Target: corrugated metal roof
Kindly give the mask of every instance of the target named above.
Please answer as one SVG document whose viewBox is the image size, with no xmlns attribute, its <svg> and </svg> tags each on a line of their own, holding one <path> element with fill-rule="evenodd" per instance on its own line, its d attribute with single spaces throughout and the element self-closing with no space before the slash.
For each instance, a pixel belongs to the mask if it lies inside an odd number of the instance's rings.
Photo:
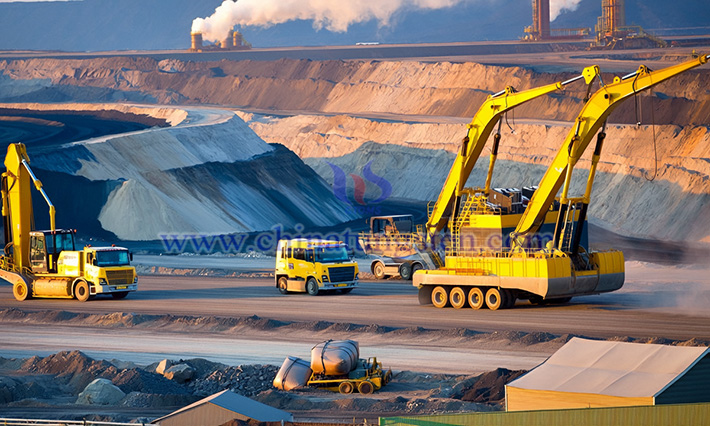
<svg viewBox="0 0 710 426">
<path fill-rule="evenodd" d="M 511 382 L 507 386 L 523 389 L 596 394 L 625 397 L 655 397 L 682 375 L 710 351 L 707 347 L 687 347 L 590 340 L 578 338 L 573 338 L 542 364 L 523 376 Z"/>
<path fill-rule="evenodd" d="M 158 423 L 163 419 L 174 416 L 182 412 L 187 411 L 197 406 L 207 404 L 212 404 L 250 418 L 263 422 L 277 422 L 282 420 L 292 422 L 293 418 L 292 414 L 261 403 L 244 396 L 235 393 L 227 389 L 196 402 L 158 419 L 155 420 L 151 423 Z"/>
</svg>

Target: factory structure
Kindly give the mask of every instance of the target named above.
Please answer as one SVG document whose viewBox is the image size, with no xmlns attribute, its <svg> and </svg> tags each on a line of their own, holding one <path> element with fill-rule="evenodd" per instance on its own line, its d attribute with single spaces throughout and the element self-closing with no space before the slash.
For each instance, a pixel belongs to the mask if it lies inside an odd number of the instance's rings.
<svg viewBox="0 0 710 426">
<path fill-rule="evenodd" d="M 246 50 L 251 49 L 251 44 L 245 40 L 242 34 L 232 28 L 224 39 L 213 44 L 204 44 L 202 33 L 198 32 L 191 32 L 191 47 L 189 50 L 192 52 L 198 52 L 220 50 L 220 51 L 227 50 Z"/>
<path fill-rule="evenodd" d="M 601 14 L 598 18 L 594 29 L 595 37 L 593 47 L 610 49 L 619 48 L 634 48 L 665 47 L 666 42 L 646 32 L 639 26 L 627 26 L 625 19 L 625 7 L 624 0 L 601 0 Z M 525 35 L 522 40 L 529 41 L 543 41 L 570 40 L 587 38 L 591 32 L 591 28 L 550 29 L 550 0 L 532 0 L 532 25 L 525 28 Z"/>
</svg>

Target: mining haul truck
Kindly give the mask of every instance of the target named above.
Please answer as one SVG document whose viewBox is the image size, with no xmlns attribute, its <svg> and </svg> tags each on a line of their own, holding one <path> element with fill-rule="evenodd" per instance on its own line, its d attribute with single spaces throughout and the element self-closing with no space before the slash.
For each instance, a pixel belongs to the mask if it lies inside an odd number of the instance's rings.
<svg viewBox="0 0 710 426">
<path fill-rule="evenodd" d="M 55 229 L 55 208 L 30 167 L 25 146 L 19 142 L 8 146 L 5 164 L 7 171 L 2 174 L 2 211 L 5 241 L 4 252 L 0 257 L 0 277 L 13 285 L 13 294 L 17 300 L 22 301 L 33 297 L 46 298 L 75 298 L 82 302 L 98 294 L 109 294 L 117 299 L 125 298 L 129 292 L 137 290 L 138 280 L 134 267 L 130 266 L 131 255 L 127 249 L 115 246 L 103 247 L 85 247 L 79 251 L 75 249 L 75 230 Z M 32 183 L 43 196 L 49 207 L 50 230 L 35 231 L 31 190 Z"/>
<path fill-rule="evenodd" d="M 301 239 L 281 240 L 277 244 L 275 275 L 275 285 L 282 294 L 293 292 L 306 292 L 313 296 L 329 292 L 350 293 L 358 284 L 358 264 L 349 257 L 347 245 L 339 241 L 299 238 Z"/>
<path fill-rule="evenodd" d="M 513 307 L 517 299 L 527 299 L 534 303 L 568 302 L 572 297 L 610 292 L 621 288 L 624 282 L 624 255 L 618 250 L 593 251 L 585 247 L 587 229 L 586 218 L 596 171 L 606 133 L 606 121 L 611 112 L 625 100 L 663 81 L 708 62 L 710 55 L 703 56 L 655 72 L 642 65 L 637 71 L 604 84 L 597 66 L 587 67 L 581 76 L 587 84 L 587 97 L 582 109 L 552 162 L 538 185 L 522 189 L 492 190 L 490 184 L 500 138 L 499 133 L 495 136 L 485 188 L 468 189 L 463 187 L 488 137 L 496 114 L 486 108 L 488 120 L 474 120 L 426 225 L 428 237 L 434 236 L 447 226 L 452 240 L 447 247 L 444 267 L 434 270 L 420 270 L 414 274 L 413 283 L 419 290 L 420 304 L 432 304 L 440 309 L 446 307 L 479 309 L 486 307 L 492 310 Z M 596 143 L 583 195 L 573 198 L 569 193 L 573 169 L 595 135 Z M 599 89 L 592 94 L 592 85 L 598 81 Z"/>
</svg>

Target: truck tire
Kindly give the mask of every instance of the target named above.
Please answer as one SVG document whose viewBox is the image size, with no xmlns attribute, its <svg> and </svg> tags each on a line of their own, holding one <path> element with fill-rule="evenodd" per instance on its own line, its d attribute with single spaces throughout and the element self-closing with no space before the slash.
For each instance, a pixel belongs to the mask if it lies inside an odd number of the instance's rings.
<svg viewBox="0 0 710 426">
<path fill-rule="evenodd" d="M 465 307 L 467 299 L 466 294 L 462 288 L 458 287 L 454 287 L 449 293 L 449 300 L 452 307 L 456 309 L 460 309 Z"/>
<path fill-rule="evenodd" d="M 412 265 L 409 263 L 402 263 L 399 268 L 399 273 L 402 279 L 407 280 L 412 280 Z"/>
<path fill-rule="evenodd" d="M 340 291 L 342 294 L 346 294 L 350 293 L 353 289 L 352 287 L 350 288 L 341 289 Z"/>
<path fill-rule="evenodd" d="M 77 300 L 81 302 L 85 302 L 89 299 L 90 295 L 89 286 L 87 282 L 83 280 L 78 280 L 74 285 L 74 296 Z"/>
<path fill-rule="evenodd" d="M 24 281 L 17 281 L 13 286 L 13 294 L 17 301 L 23 301 L 31 299 L 31 291 L 29 285 Z"/>
<path fill-rule="evenodd" d="M 129 292 L 125 291 L 123 292 L 117 292 L 111 293 L 111 294 L 113 298 L 118 300 L 126 298 Z"/>
<path fill-rule="evenodd" d="M 281 294 L 286 294 L 288 293 L 287 284 L 287 278 L 285 277 L 280 277 L 278 280 L 278 289 Z"/>
<path fill-rule="evenodd" d="M 312 278 L 309 278 L 306 285 L 306 289 L 307 293 L 313 296 L 314 296 L 318 295 L 319 291 L 319 289 L 318 284 L 315 278 L 311 277 Z"/>
<path fill-rule="evenodd" d="M 469 306 L 473 309 L 478 310 L 485 307 L 485 297 L 481 288 L 477 287 L 472 287 L 469 291 L 468 296 L 468 300 Z"/>
<path fill-rule="evenodd" d="M 385 278 L 386 277 L 385 272 L 385 267 L 383 263 L 379 261 L 377 261 L 373 264 L 372 268 L 373 274 L 377 280 L 380 280 Z"/>
<path fill-rule="evenodd" d="M 446 288 L 442 286 L 436 286 L 432 291 L 431 296 L 431 300 L 433 305 L 438 308 L 442 308 L 446 307 L 449 303 L 449 296 L 448 292 Z"/>
<path fill-rule="evenodd" d="M 355 384 L 353 382 L 347 381 L 343 381 L 345 382 L 341 382 L 338 388 L 340 393 L 343 394 L 352 394 L 355 388 Z"/>
<path fill-rule="evenodd" d="M 509 289 L 503 289 L 503 290 L 506 294 L 506 305 L 502 308 L 507 309 L 512 309 L 515 305 L 517 298 L 516 293 Z"/>
<path fill-rule="evenodd" d="M 507 305 L 507 292 L 502 291 L 495 287 L 492 287 L 487 290 L 485 298 L 486 304 L 490 310 L 497 310 L 503 308 Z"/>
<path fill-rule="evenodd" d="M 366 380 L 361 382 L 360 382 L 358 386 L 358 390 L 360 394 L 370 394 L 374 392 L 374 386 L 371 381 Z"/>
<path fill-rule="evenodd" d="M 416 272 L 423 269 L 423 266 L 419 263 L 414 263 L 412 266 L 412 278 Z"/>
</svg>

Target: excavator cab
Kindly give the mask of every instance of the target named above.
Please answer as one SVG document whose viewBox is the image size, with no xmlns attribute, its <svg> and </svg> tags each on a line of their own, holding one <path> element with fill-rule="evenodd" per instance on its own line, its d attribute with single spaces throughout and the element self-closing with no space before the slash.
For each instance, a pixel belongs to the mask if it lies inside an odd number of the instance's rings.
<svg viewBox="0 0 710 426">
<path fill-rule="evenodd" d="M 30 232 L 30 261 L 33 273 L 57 273 L 57 261 L 62 251 L 75 251 L 74 234 L 74 230 L 57 230 L 53 231 L 34 231 Z"/>
</svg>

